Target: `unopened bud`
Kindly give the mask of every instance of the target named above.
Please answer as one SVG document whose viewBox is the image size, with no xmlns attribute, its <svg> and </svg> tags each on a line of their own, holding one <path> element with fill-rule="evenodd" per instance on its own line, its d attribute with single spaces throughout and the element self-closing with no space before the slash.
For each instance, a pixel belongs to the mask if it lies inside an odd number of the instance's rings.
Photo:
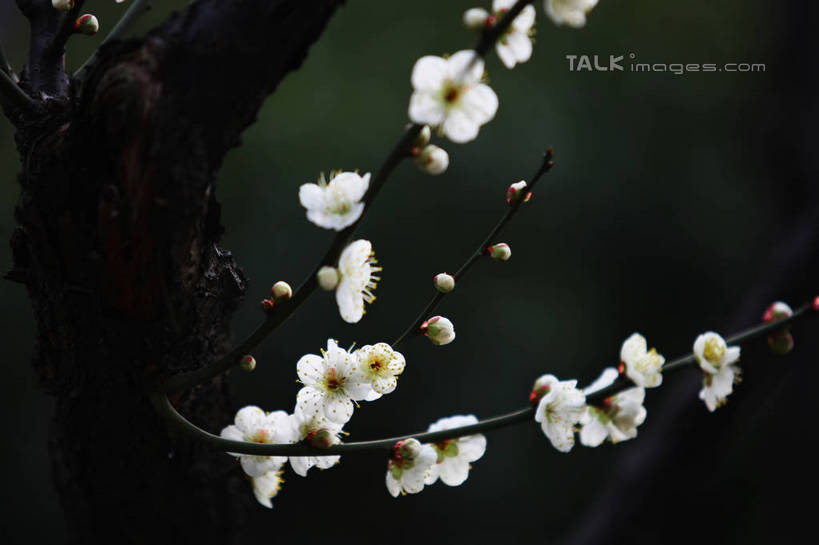
<svg viewBox="0 0 819 545">
<path fill-rule="evenodd" d="M 333 435 L 329 430 L 322 428 L 314 431 L 309 437 L 309 444 L 316 448 L 324 449 L 328 448 L 333 445 Z"/>
<path fill-rule="evenodd" d="M 768 345 L 772 352 L 782 355 L 789 353 L 794 348 L 794 340 L 787 326 L 770 334 L 767 339 Z M 772 323 L 792 316 L 793 312 L 790 306 L 783 302 L 777 301 L 769 306 L 764 313 L 763 318 L 763 323 Z"/>
<path fill-rule="evenodd" d="M 537 378 L 534 384 L 529 398 L 530 403 L 534 404 L 538 404 L 540 400 L 547 394 L 548 394 L 551 388 L 552 381 L 546 380 L 544 376 Z"/>
<path fill-rule="evenodd" d="M 436 289 L 440 292 L 445 293 L 451 292 L 455 287 L 455 280 L 453 276 L 446 273 L 438 273 L 434 278 L 434 285 Z"/>
<path fill-rule="evenodd" d="M 424 125 L 417 136 L 413 146 L 419 151 L 429 143 L 431 139 L 431 130 L 428 125 Z"/>
<path fill-rule="evenodd" d="M 292 295 L 292 289 L 288 283 L 283 281 L 277 281 L 273 286 L 271 290 L 272 295 L 275 300 L 285 299 L 289 299 Z"/>
<path fill-rule="evenodd" d="M 814 311 L 819 311 L 819 296 L 816 296 L 813 301 L 812 303 L 812 307 Z"/>
<path fill-rule="evenodd" d="M 65 11 L 69 10 L 73 8 L 75 4 L 74 0 L 52 0 L 52 6 L 56 9 L 61 11 Z"/>
<path fill-rule="evenodd" d="M 763 322 L 768 323 L 774 322 L 789 317 L 793 315 L 793 311 L 790 306 L 783 302 L 777 301 L 770 305 L 766 310 L 763 316 Z"/>
<path fill-rule="evenodd" d="M 89 14 L 85 14 L 76 19 L 74 26 L 74 32 L 86 35 L 93 35 L 97 33 L 99 29 L 99 24 L 98 19 L 93 15 Z"/>
<path fill-rule="evenodd" d="M 448 319 L 440 316 L 436 316 L 424 322 L 421 326 L 421 330 L 430 340 L 434 345 L 445 345 L 451 343 L 455 338 L 454 324 Z"/>
<path fill-rule="evenodd" d="M 274 300 L 270 299 L 265 299 L 261 301 L 261 306 L 262 310 L 266 313 L 269 313 L 273 311 L 275 305 Z"/>
<path fill-rule="evenodd" d="M 396 443 L 393 448 L 393 458 L 400 460 L 412 460 L 416 458 L 420 455 L 422 448 L 421 444 L 417 439 L 411 438 Z"/>
<path fill-rule="evenodd" d="M 333 290 L 337 287 L 339 280 L 338 270 L 330 266 L 324 266 L 317 272 L 317 280 L 320 287 L 324 290 L 328 291 Z"/>
<path fill-rule="evenodd" d="M 426 145 L 416 158 L 416 165 L 424 172 L 433 175 L 439 175 L 447 170 L 449 163 L 449 154 L 443 149 L 434 145 Z"/>
<path fill-rule="evenodd" d="M 489 14 L 485 9 L 479 8 L 472 8 L 463 13 L 463 22 L 466 27 L 470 29 L 477 30 L 482 29 L 486 24 Z"/>
<path fill-rule="evenodd" d="M 487 248 L 487 252 L 490 257 L 495 260 L 502 261 L 506 261 L 512 256 L 511 249 L 508 244 L 504 243 L 498 243 Z"/>
<path fill-rule="evenodd" d="M 510 185 L 507 191 L 506 197 L 507 203 L 511 205 L 515 203 L 520 199 L 522 199 L 522 203 L 528 202 L 531 197 L 531 192 L 526 191 L 527 187 L 526 181 L 522 180 Z"/>
<path fill-rule="evenodd" d="M 240 361 L 240 366 L 243 371 L 250 372 L 254 370 L 256 366 L 256 361 L 253 356 L 248 354 L 243 357 Z"/>
</svg>

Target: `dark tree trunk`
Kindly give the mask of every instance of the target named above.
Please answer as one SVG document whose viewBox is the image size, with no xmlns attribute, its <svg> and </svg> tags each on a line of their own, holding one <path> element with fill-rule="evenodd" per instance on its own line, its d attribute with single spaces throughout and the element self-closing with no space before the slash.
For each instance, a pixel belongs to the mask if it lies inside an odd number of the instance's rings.
<svg viewBox="0 0 819 545">
<path fill-rule="evenodd" d="M 18 127 L 17 142 L 23 166 L 16 228 L 12 240 L 15 268 L 8 276 L 27 285 L 38 327 L 34 365 L 42 383 L 58 399 L 50 443 L 56 489 L 64 506 L 71 543 L 229 543 L 249 497 L 242 477 L 229 457 L 169 433 L 150 405 L 147 394 L 152 382 L 166 375 L 204 365 L 228 349 L 230 317 L 245 293 L 244 277 L 229 252 L 217 247 L 222 230 L 213 181 L 227 150 L 239 144 L 240 133 L 253 121 L 259 106 L 288 72 L 297 68 L 342 0 L 199 0 L 142 39 L 109 44 L 80 79 L 63 86 L 61 74 L 45 73 L 53 63 L 32 59 L 21 83 L 31 95 L 49 94 L 40 113 L 6 112 Z M 174 400 L 187 415 L 206 428 L 218 429 L 232 418 L 224 384 L 217 380 Z M 32 53 L 38 52 L 36 41 L 50 38 L 58 24 L 41 18 L 38 9 L 50 1 L 20 0 L 38 33 L 33 33 Z"/>
</svg>

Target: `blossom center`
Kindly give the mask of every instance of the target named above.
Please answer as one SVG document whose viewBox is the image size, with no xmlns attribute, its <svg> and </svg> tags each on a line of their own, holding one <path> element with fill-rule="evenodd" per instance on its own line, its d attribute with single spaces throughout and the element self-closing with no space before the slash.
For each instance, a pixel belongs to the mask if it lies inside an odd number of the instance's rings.
<svg viewBox="0 0 819 545">
<path fill-rule="evenodd" d="M 256 443 L 267 443 L 270 437 L 268 431 L 262 428 L 259 428 L 252 434 L 247 438 L 248 441 Z"/>
<path fill-rule="evenodd" d="M 343 387 L 346 378 L 337 376 L 335 368 L 331 368 L 326 373 L 324 382 L 325 388 L 329 391 L 335 392 Z"/>
<path fill-rule="evenodd" d="M 706 341 L 703 354 L 706 360 L 710 363 L 716 365 L 721 361 L 725 354 L 726 350 L 725 345 L 715 338 L 711 338 Z"/>
</svg>

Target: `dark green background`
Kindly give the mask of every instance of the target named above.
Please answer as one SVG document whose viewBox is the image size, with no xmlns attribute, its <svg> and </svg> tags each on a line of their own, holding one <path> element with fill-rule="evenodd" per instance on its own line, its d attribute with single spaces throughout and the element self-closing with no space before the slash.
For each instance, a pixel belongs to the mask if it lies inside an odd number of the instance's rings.
<svg viewBox="0 0 819 545">
<path fill-rule="evenodd" d="M 316 353 L 330 335 L 344 344 L 389 341 L 398 335 L 432 295 L 431 276 L 456 269 L 503 212 L 506 186 L 533 173 L 546 146 L 554 145 L 557 166 L 501 238 L 514 249 L 509 263 L 480 262 L 439 309 L 456 324 L 457 341 L 440 349 L 419 338 L 401 348 L 409 363 L 396 391 L 376 403 L 364 403 L 347 427 L 351 441 L 416 431 L 442 416 L 469 413 L 484 417 L 524 406 L 532 380 L 544 372 L 588 382 L 605 365 L 616 365 L 621 341 L 637 330 L 669 358 L 688 351 L 696 335 L 710 328 L 726 333 L 757 321 L 770 297 L 807 298 L 816 272 L 770 265 L 794 239 L 791 226 L 815 208 L 816 6 L 743 0 L 662 2 L 602 0 L 583 31 L 555 27 L 539 10 L 533 59 L 510 72 L 491 54 L 486 66 L 501 108 L 476 141 L 465 145 L 437 141 L 451 153 L 451 167 L 442 177 L 425 176 L 409 163 L 398 168 L 360 228 L 385 268 L 377 299 L 358 326 L 341 322 L 332 297 L 320 292 L 254 353 L 260 365 L 255 374 L 233 376 L 235 404 L 291 410 L 297 389 L 295 363 L 303 353 Z M 803 507 L 795 497 L 812 473 L 787 451 L 787 434 L 798 432 L 815 409 L 782 392 L 754 379 L 753 366 L 774 368 L 773 381 L 789 366 L 816 361 L 817 345 L 798 341 L 792 359 L 771 359 L 764 350 L 746 351 L 747 377 L 726 409 L 709 416 L 697 398 L 697 371 L 684 373 L 647 396 L 648 419 L 635 442 L 561 454 L 552 449 L 536 425 L 520 425 L 490 434 L 488 450 L 460 489 L 438 484 L 416 496 L 391 499 L 383 484 L 386 461 L 378 456 L 345 457 L 340 466 L 302 479 L 289 471 L 272 513 L 254 505 L 239 541 L 244 543 L 332 537 L 340 542 L 498 541 L 544 543 L 583 530 L 595 531 L 587 512 L 634 504 L 635 513 L 616 519 L 625 527 L 602 540 L 657 543 L 698 536 L 705 542 L 765 542 L 789 536 Z M 476 37 L 460 25 L 460 14 L 477 2 L 351 0 L 337 14 L 303 66 L 275 91 L 218 176 L 218 194 L 223 206 L 224 246 L 233 252 L 251 280 L 247 300 L 234 322 L 239 337 L 261 319 L 257 303 L 277 279 L 297 284 L 319 258 L 333 235 L 308 223 L 297 199 L 298 186 L 333 168 L 375 171 L 406 121 L 411 67 L 418 57 L 470 48 Z M 52 400 L 36 386 L 29 364 L 34 326 L 24 287 L 4 281 L 0 285 L 3 374 L 0 384 L 5 444 L 0 457 L 6 476 L 0 495 L 5 506 L 0 531 L 12 543 L 58 542 L 64 522 L 50 479 L 46 445 Z M 766 63 L 765 74 L 575 73 L 568 71 L 568 54 L 631 55 L 645 63 Z M 11 236 L 19 166 L 10 123 L 0 120 L 0 240 Z M 94 38 L 78 36 L 71 40 L 68 65 L 76 68 L 126 7 L 102 0 L 88 0 L 87 8 L 98 14 L 104 31 Z M 27 29 L 9 0 L 0 1 L 0 38 L 18 68 L 23 64 Z M 654 468 L 653 476 L 616 492 L 625 467 L 639 474 L 640 463 Z M 668 468 L 675 435 L 684 435 L 695 454 Z M 185 2 L 165 2 L 138 26 L 143 31 Z M 641 498 L 666 515 L 644 513 L 634 498 Z M 231 66 L 213 66 L 213 78 L 230 78 Z M 0 253 L 0 271 L 12 268 L 8 247 Z M 754 422 L 751 437 L 736 422 Z M 606 500 L 607 486 L 615 486 L 614 500 Z M 720 530 L 696 533 L 713 522 Z M 127 536 L 112 536 L 113 543 L 128 543 Z M 675 502 L 658 507 L 670 493 Z"/>
</svg>

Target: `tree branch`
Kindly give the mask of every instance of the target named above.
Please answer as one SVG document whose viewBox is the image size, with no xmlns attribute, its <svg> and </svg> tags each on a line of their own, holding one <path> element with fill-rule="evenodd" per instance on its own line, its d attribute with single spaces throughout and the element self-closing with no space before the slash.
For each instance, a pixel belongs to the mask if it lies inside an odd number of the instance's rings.
<svg viewBox="0 0 819 545">
<path fill-rule="evenodd" d="M 533 417 L 535 408 L 531 406 L 501 415 L 482 420 L 474 424 L 433 432 L 423 432 L 375 440 L 340 444 L 321 449 L 302 444 L 265 444 L 228 440 L 201 429 L 178 413 L 164 393 L 158 392 L 152 394 L 152 401 L 157 411 L 174 425 L 189 435 L 214 447 L 230 452 L 245 454 L 287 456 L 306 456 L 337 455 L 359 452 L 389 451 L 399 441 L 414 438 L 421 442 L 431 443 L 485 432 L 529 420 Z M 790 317 L 770 323 L 763 323 L 726 338 L 727 344 L 737 344 L 755 339 L 782 329 L 808 317 L 815 318 L 818 314 L 815 300 L 800 306 Z M 593 404 L 635 385 L 629 379 L 621 377 L 612 385 L 587 396 L 586 403 Z M 663 367 L 663 376 L 695 363 L 693 353 L 673 360 Z"/>
</svg>

